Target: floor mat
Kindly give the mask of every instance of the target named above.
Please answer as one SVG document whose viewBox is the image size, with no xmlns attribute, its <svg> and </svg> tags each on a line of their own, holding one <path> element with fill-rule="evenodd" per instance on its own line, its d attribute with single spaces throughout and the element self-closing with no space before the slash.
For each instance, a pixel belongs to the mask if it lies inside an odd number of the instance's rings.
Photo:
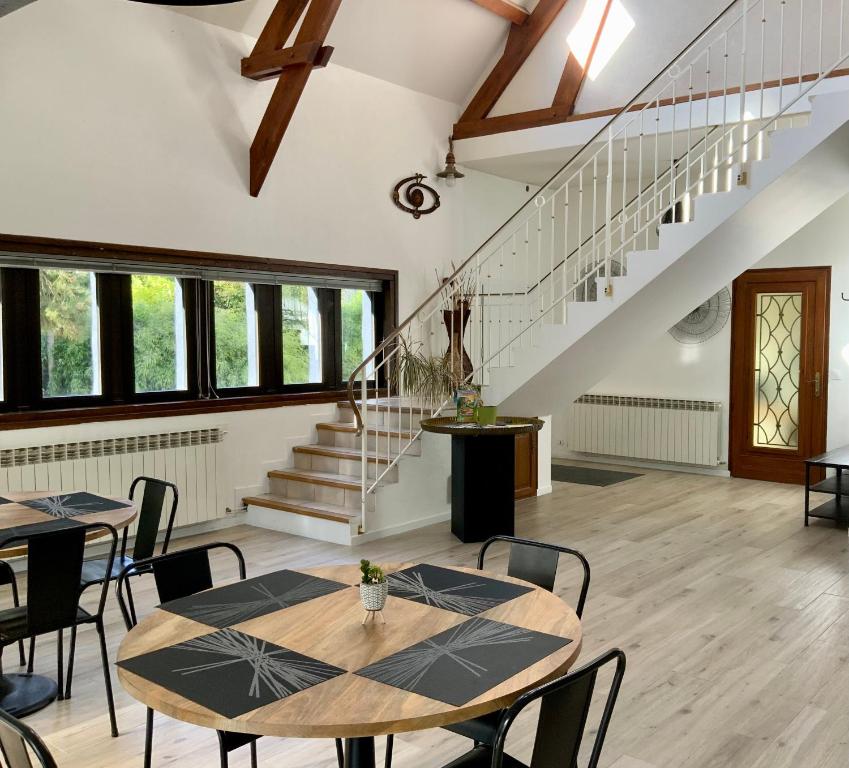
<svg viewBox="0 0 849 768">
<path fill-rule="evenodd" d="M 574 483 L 588 485 L 604 487 L 637 477 L 642 474 L 566 465 L 551 465 L 551 476 L 553 481 Z"/>
</svg>

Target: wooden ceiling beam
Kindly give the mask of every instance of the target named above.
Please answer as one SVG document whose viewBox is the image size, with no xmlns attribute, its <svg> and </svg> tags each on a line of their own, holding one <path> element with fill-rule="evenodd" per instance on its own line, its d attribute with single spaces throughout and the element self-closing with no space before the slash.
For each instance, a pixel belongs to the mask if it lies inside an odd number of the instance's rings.
<svg viewBox="0 0 849 768">
<path fill-rule="evenodd" d="M 604 29 L 612 4 L 612 0 L 607 0 L 584 65 L 580 64 L 574 55 L 570 50 L 552 105 L 554 107 L 561 107 L 567 110 L 570 115 L 574 112 L 575 105 L 586 78 L 587 73 L 591 65 Z"/>
<path fill-rule="evenodd" d="M 529 12 L 522 7 L 508 0 L 471 0 L 476 4 L 509 21 L 514 24 L 521 26 L 526 22 L 529 16 Z"/>
<path fill-rule="evenodd" d="M 453 128 L 452 138 L 459 140 L 569 122 L 614 117 L 624 110 L 620 107 L 569 115 L 562 107 L 549 107 L 518 113 L 486 118 L 481 120 L 456 123 Z M 740 86 L 733 86 L 725 89 L 717 89 L 707 92 L 680 95 L 673 98 L 660 99 L 650 102 L 637 102 L 627 108 L 627 112 L 638 112 L 648 107 L 655 109 L 707 99 L 726 98 L 740 93 Z M 745 88 L 746 92 L 791 85 L 798 85 L 800 78 L 796 75 L 774 80 L 749 84 Z M 825 78 L 849 77 L 849 68 L 841 68 L 829 73 Z M 812 82 L 820 77 L 817 73 L 802 75 L 801 82 Z"/>
<path fill-rule="evenodd" d="M 323 46 L 318 42 L 314 41 L 287 48 L 258 53 L 242 59 L 241 66 L 241 73 L 244 77 L 258 81 L 270 79 L 280 76 L 285 68 L 301 64 L 310 64 L 314 67 L 326 66 L 334 49 L 330 46 Z"/>
<path fill-rule="evenodd" d="M 569 0 L 540 0 L 524 24 L 511 26 L 503 54 L 475 95 L 460 118 L 460 122 L 479 120 L 485 118 L 489 113 L 557 16 Z"/>
<path fill-rule="evenodd" d="M 341 0 L 309 0 L 309 5 L 290 52 L 295 49 L 306 51 L 317 45 L 317 58 L 290 64 L 282 68 L 270 102 L 262 119 L 250 150 L 250 194 L 255 197 L 259 194 L 312 71 L 314 67 L 326 62 L 332 48 L 323 45 L 341 4 Z M 280 0 L 254 49 L 255 56 L 284 46 L 308 0 Z M 260 48 L 260 42 L 271 47 Z M 273 34 L 278 35 L 275 42 Z M 273 30 L 267 34 L 270 26 Z"/>
<path fill-rule="evenodd" d="M 255 45 L 251 55 L 282 48 L 288 40 L 310 0 L 278 0 Z"/>
</svg>

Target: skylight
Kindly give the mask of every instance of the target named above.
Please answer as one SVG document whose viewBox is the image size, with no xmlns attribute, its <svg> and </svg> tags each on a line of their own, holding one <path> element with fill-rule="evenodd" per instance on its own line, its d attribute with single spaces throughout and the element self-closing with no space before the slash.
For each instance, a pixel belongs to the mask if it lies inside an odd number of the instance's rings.
<svg viewBox="0 0 849 768">
<path fill-rule="evenodd" d="M 619 48 L 636 25 L 620 0 L 613 0 L 587 74 L 592 81 L 597 77 Z M 608 0 L 587 0 L 583 13 L 567 39 L 571 51 L 582 66 L 585 67 Z"/>
</svg>

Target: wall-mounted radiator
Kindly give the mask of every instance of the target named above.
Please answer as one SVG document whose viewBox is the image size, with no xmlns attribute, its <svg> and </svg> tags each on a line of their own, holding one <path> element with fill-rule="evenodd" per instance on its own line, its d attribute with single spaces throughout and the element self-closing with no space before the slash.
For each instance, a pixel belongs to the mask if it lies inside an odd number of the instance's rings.
<svg viewBox="0 0 849 768">
<path fill-rule="evenodd" d="M 641 460 L 715 467 L 722 461 L 722 403 L 709 401 L 588 394 L 577 399 L 571 408 L 568 432 L 569 448 L 573 451 Z"/>
<path fill-rule="evenodd" d="M 181 493 L 175 525 L 180 526 L 209 521 L 226 516 L 226 494 L 229 484 L 228 462 L 219 454 L 225 434 L 220 428 L 211 428 L 158 434 L 129 436 L 59 444 L 0 449 L 0 491 L 64 491 L 85 490 L 100 494 L 126 497 L 132 480 L 141 475 L 156 477 L 175 483 Z"/>
</svg>

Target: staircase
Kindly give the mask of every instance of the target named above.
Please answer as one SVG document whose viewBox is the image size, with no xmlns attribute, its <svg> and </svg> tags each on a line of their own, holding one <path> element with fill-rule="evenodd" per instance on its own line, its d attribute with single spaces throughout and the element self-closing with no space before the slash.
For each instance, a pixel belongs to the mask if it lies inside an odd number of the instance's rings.
<svg viewBox="0 0 849 768">
<path fill-rule="evenodd" d="M 399 412 L 400 401 L 394 397 L 368 400 L 369 408 L 376 416 L 368 429 L 365 454 L 358 430 L 352 404 L 347 401 L 337 403 L 337 421 L 315 424 L 317 442 L 293 447 L 294 467 L 267 472 L 269 493 L 244 498 L 249 524 L 346 545 L 368 538 L 361 529 L 363 470 L 371 483 L 380 475 L 380 488 L 366 498 L 368 513 L 384 536 L 447 519 L 449 510 L 446 479 L 438 487 L 427 478 L 445 476 L 447 442 L 420 436 L 419 424 L 423 409 L 408 404 Z M 398 496 L 399 472 L 410 472 L 404 491 L 414 490 L 415 498 L 404 503 Z M 397 460 L 397 445 L 408 445 L 402 463 Z M 424 487 L 415 488 L 415 477 L 424 480 Z M 427 456 L 422 456 L 423 446 L 427 446 Z"/>
<path fill-rule="evenodd" d="M 455 371 L 456 378 L 481 387 L 484 399 L 506 413 L 529 415 L 559 412 L 620 363 L 638 358 L 642 341 L 658 335 L 849 192 L 849 73 L 849 42 L 844 40 L 849 13 L 844 0 L 735 0 L 705 31 L 624 108 L 370 355 L 350 377 L 348 402 L 339 406 L 339 424 L 318 426 L 318 444 L 295 449 L 295 471 L 311 473 L 270 477 L 272 494 L 263 498 L 300 517 L 311 514 L 347 533 L 331 540 L 345 543 L 424 524 L 447 515 L 448 445 L 418 430 L 418 419 L 442 411 L 449 402 L 426 401 L 397 385 L 395 373 L 404 347 L 442 356 L 444 310 L 469 309 L 464 341 L 472 363 L 472 373 Z M 392 391 L 392 400 L 368 399 L 376 384 Z"/>
</svg>

